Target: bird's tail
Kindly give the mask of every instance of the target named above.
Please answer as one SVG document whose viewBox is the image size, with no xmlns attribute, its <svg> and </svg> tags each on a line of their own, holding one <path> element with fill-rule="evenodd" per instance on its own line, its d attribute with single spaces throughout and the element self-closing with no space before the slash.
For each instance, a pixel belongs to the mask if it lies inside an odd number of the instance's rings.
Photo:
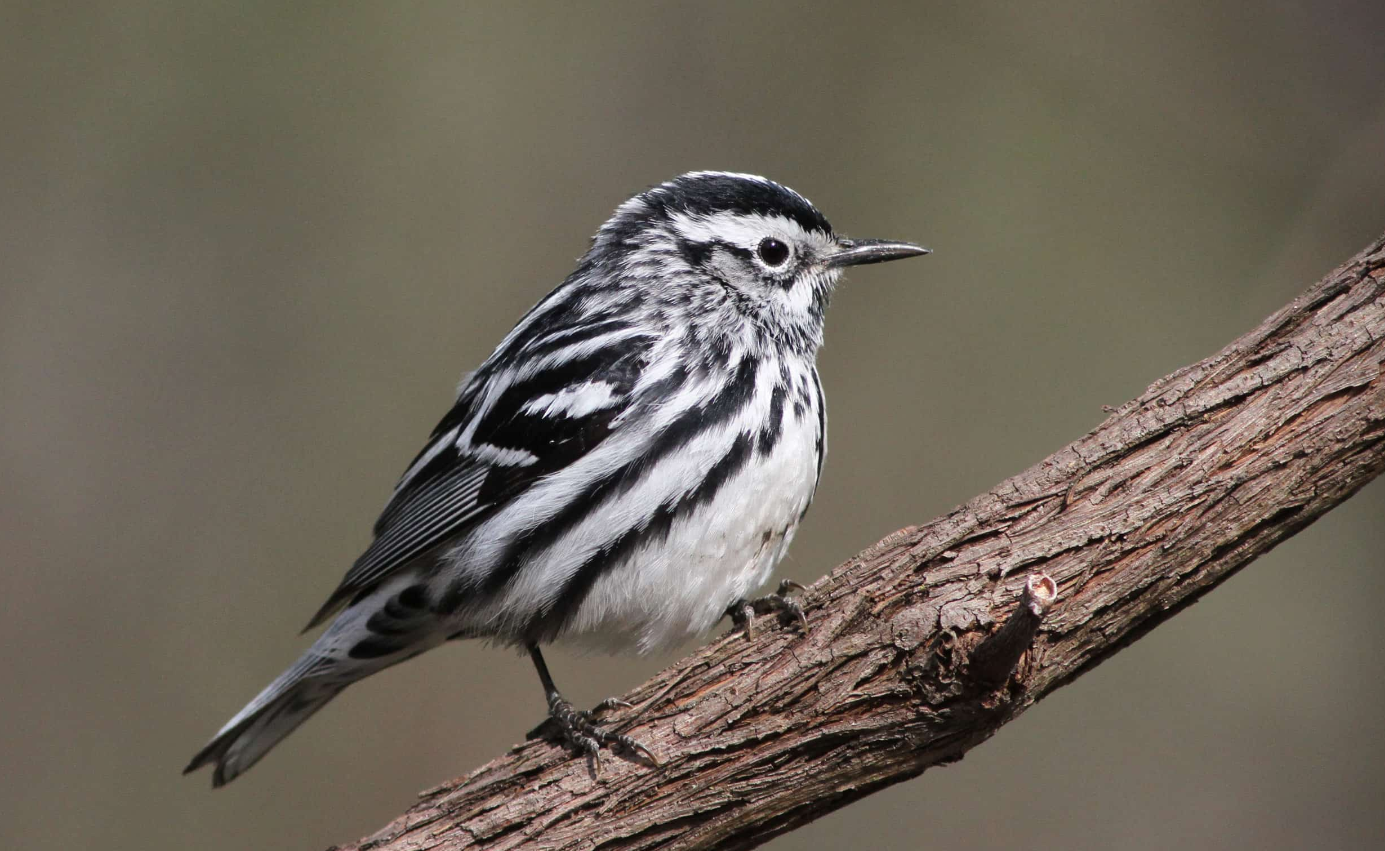
<svg viewBox="0 0 1385 851">
<path fill-rule="evenodd" d="M 213 786 L 222 786 L 250 768 L 273 747 L 350 684 L 370 674 L 414 656 L 444 641 L 445 635 L 436 631 L 436 617 L 407 590 L 410 583 L 406 576 L 396 583 L 383 586 L 339 614 L 310 649 L 228 722 L 184 769 L 184 774 L 214 763 Z"/>
<path fill-rule="evenodd" d="M 339 693 L 351 681 L 314 675 L 315 663 L 325 661 L 308 654 L 283 673 L 224 726 L 203 749 L 196 754 L 184 770 L 184 775 L 208 764 L 214 764 L 213 787 L 222 786 L 252 766 L 273 747 Z"/>
</svg>

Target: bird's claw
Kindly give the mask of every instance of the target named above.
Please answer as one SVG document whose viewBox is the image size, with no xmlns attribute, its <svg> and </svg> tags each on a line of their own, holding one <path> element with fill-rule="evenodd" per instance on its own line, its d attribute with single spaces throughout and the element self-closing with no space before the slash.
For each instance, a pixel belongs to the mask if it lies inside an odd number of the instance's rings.
<svg viewBox="0 0 1385 851">
<path fill-rule="evenodd" d="M 550 700 L 548 719 L 529 733 L 527 739 L 544 737 L 557 739 L 588 757 L 595 772 L 599 773 L 601 765 L 600 750 L 604 747 L 620 754 L 632 755 L 656 767 L 660 766 L 659 759 L 648 748 L 626 735 L 608 731 L 596 723 L 594 716 L 618 708 L 630 708 L 633 704 L 614 698 L 604 700 L 590 710 L 578 710 L 567 700 L 555 694 Z"/>
<path fill-rule="evenodd" d="M 801 603 L 789 594 L 795 591 L 805 591 L 806 587 L 792 579 L 783 579 L 775 593 L 753 600 L 739 599 L 728 608 L 726 613 L 732 620 L 735 627 L 745 631 L 747 640 L 755 640 L 755 619 L 757 615 L 777 613 L 782 623 L 786 625 L 796 621 L 806 632 L 807 626 L 806 614 Z"/>
<path fill-rule="evenodd" d="M 620 708 L 624 709 L 633 708 L 633 704 L 618 698 L 611 697 L 602 701 L 589 710 L 588 714 L 592 716 L 598 715 L 614 709 Z"/>
</svg>

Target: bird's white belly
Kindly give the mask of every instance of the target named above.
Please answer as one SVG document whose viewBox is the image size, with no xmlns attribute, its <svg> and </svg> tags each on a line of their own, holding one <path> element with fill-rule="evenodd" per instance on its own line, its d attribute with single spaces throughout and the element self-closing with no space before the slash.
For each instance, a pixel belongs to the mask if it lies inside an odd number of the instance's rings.
<svg viewBox="0 0 1385 851">
<path fill-rule="evenodd" d="M 601 650 L 650 652 L 670 647 L 714 626 L 730 604 L 763 584 L 788 548 L 800 518 L 813 497 L 818 472 L 816 421 L 812 411 L 800 416 L 786 410 L 781 437 L 769 454 L 761 457 L 758 448 L 737 474 L 726 481 L 711 501 L 673 522 L 666 537 L 653 539 L 599 578 L 560 638 Z"/>
</svg>

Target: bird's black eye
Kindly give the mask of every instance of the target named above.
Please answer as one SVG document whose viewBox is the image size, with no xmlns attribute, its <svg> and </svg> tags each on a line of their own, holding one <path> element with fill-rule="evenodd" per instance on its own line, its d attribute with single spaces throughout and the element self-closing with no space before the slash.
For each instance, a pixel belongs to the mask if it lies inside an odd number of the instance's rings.
<svg viewBox="0 0 1385 851">
<path fill-rule="evenodd" d="M 780 240 L 771 237 L 767 237 L 758 244 L 758 254 L 761 260 L 768 265 L 774 267 L 782 265 L 788 258 L 790 252 L 788 246 Z"/>
</svg>

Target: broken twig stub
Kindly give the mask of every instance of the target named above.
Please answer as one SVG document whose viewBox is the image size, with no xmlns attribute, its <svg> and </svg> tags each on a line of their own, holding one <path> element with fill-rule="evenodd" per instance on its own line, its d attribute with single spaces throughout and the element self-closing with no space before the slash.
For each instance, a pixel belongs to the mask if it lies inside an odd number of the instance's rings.
<svg viewBox="0 0 1385 851">
<path fill-rule="evenodd" d="M 1058 599 L 1057 583 L 1044 572 L 1031 573 L 1026 582 L 1020 604 L 1003 625 L 976 647 L 971 656 L 971 672 L 977 683 L 994 688 L 1004 684 L 1016 668 L 1023 654 L 1032 644 L 1044 616 Z"/>
</svg>

